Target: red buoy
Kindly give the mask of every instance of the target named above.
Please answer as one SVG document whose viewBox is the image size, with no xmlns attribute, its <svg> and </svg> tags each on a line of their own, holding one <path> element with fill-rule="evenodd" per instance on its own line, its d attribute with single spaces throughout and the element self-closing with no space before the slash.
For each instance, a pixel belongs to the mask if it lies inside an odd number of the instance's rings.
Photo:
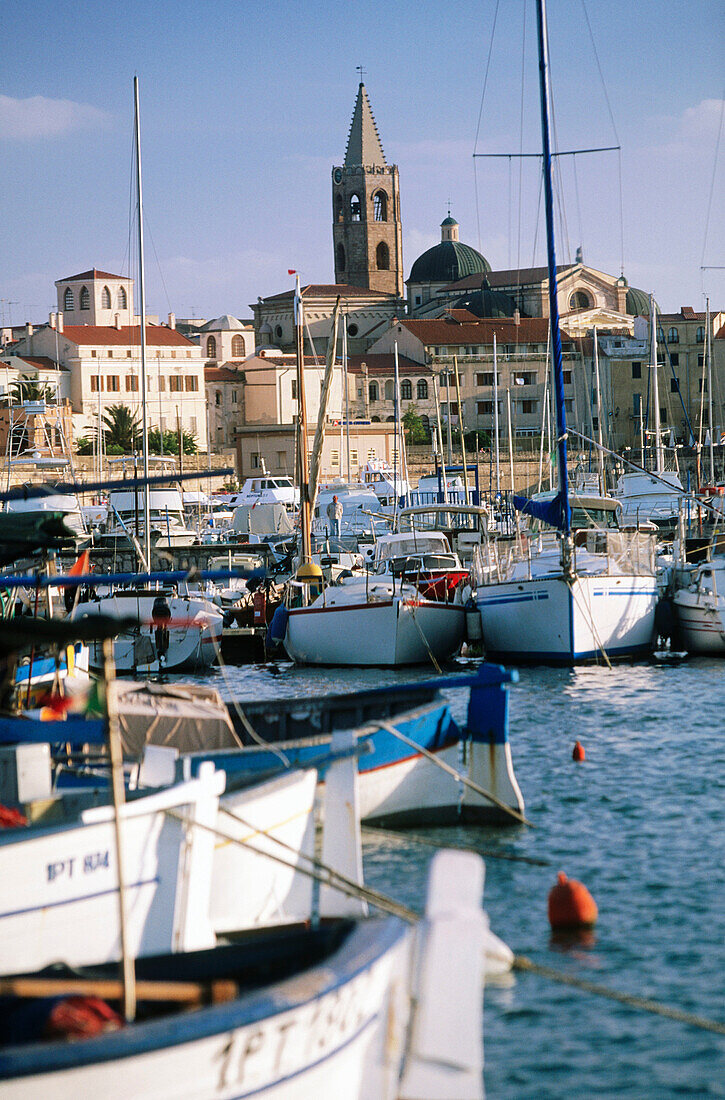
<svg viewBox="0 0 725 1100">
<path fill-rule="evenodd" d="M 585 759 L 585 751 L 581 743 L 577 740 L 573 749 L 572 755 L 572 759 L 576 762 L 583 762 Z"/>
<path fill-rule="evenodd" d="M 581 883 L 575 880 L 569 880 L 563 872 L 559 872 L 557 885 L 553 887 L 548 896 L 548 917 L 552 929 L 574 928 L 593 925 L 597 921 L 598 911 L 597 906 L 587 888 Z"/>
</svg>

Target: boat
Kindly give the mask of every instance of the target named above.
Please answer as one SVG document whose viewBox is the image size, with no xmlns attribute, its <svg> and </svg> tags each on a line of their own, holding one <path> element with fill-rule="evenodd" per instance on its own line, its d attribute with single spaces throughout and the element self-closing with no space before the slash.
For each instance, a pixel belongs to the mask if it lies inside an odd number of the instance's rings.
<svg viewBox="0 0 725 1100">
<path fill-rule="evenodd" d="M 0 1087 L 6 1100 L 26 1100 L 45 1094 L 64 1100 L 90 1095 L 178 1100 L 261 1096 L 276 1100 L 314 1096 L 319 1100 L 440 1096 L 483 1100 L 482 959 L 488 924 L 481 907 L 484 868 L 479 856 L 468 852 L 437 853 L 431 867 L 424 920 L 417 922 L 410 914 L 377 918 L 351 917 L 350 909 L 320 926 L 259 932 L 252 938 L 202 951 L 140 959 L 136 964 L 138 1018 L 122 1027 L 118 1014 L 106 1007 L 104 1031 L 72 1043 L 64 1036 L 43 1042 L 40 1034 L 51 1007 L 42 997 L 72 996 L 80 987 L 119 999 L 117 969 L 68 970 L 1 981 L 3 1043 L 0 1049 Z"/>
<path fill-rule="evenodd" d="M 158 550 L 192 545 L 199 542 L 199 532 L 187 524 L 181 493 L 174 489 L 149 489 L 150 540 L 154 548 Z M 100 544 L 109 544 L 116 540 L 127 541 L 130 533 L 141 539 L 145 537 L 146 515 L 143 491 L 115 491 L 109 495 L 107 519 L 101 534 Z"/>
<path fill-rule="evenodd" d="M 711 560 L 699 565 L 689 586 L 678 589 L 672 599 L 678 637 L 685 649 L 692 653 L 713 655 L 725 655 L 725 557 L 713 556 Z"/>
<path fill-rule="evenodd" d="M 453 601 L 458 587 L 468 578 L 469 570 L 463 567 L 457 554 L 452 552 L 446 537 L 442 532 L 418 532 L 414 530 L 409 533 L 404 532 L 380 536 L 376 541 L 373 568 L 377 576 L 393 576 L 414 584 L 423 598 L 445 602 Z"/>
<path fill-rule="evenodd" d="M 549 117 L 548 43 L 544 0 L 538 0 L 537 8 L 543 169 L 546 219 L 549 302 L 557 436 L 558 490 L 552 501 L 534 501 L 514 496 L 514 504 L 520 511 L 544 522 L 557 531 L 555 546 L 538 553 L 519 538 L 519 561 L 510 557 L 511 543 L 506 546 L 507 561 L 501 561 L 498 544 L 488 546 L 489 559 L 477 575 L 476 603 L 480 611 L 484 646 L 487 656 L 498 659 L 573 664 L 581 662 L 645 656 L 652 650 L 655 636 L 655 610 L 659 596 L 655 575 L 652 536 L 642 531 L 588 530 L 582 543 L 577 546 L 572 534 L 568 479 L 567 438 L 555 247 Z"/>
<path fill-rule="evenodd" d="M 407 481 L 397 473 L 389 462 L 381 459 L 372 459 L 360 467 L 360 480 L 363 486 L 370 488 L 376 496 L 381 506 L 392 508 L 396 507 L 397 503 L 410 494 L 410 487 Z"/>
</svg>

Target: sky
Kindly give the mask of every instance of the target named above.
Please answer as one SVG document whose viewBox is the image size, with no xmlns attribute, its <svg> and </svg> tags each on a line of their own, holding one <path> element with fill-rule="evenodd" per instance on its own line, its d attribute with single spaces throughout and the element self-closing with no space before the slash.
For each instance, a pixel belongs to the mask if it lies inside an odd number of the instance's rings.
<svg viewBox="0 0 725 1100">
<path fill-rule="evenodd" d="M 303 282 L 333 282 L 331 167 L 342 163 L 361 67 L 387 158 L 399 166 L 405 279 L 417 255 L 440 240 L 440 224 L 449 208 L 460 224 L 460 239 L 482 251 L 494 269 L 545 264 L 538 159 L 476 159 L 473 152 L 513 154 L 541 149 L 533 0 L 398 0 L 393 5 L 364 0 L 348 5 L 321 0 L 226 0 L 99 3 L 86 0 L 2 0 L 0 36 L 6 45 L 0 77 L 0 154 L 2 166 L 0 324 L 41 322 L 56 305 L 54 281 L 91 268 L 137 276 L 132 204 L 133 76 L 139 76 L 148 313 L 184 317 L 251 316 L 250 302 L 291 287 L 290 268 L 299 269 Z M 717 0 L 548 0 L 556 146 L 562 150 L 621 145 L 618 152 L 560 157 L 557 260 L 567 263 L 581 245 L 585 263 L 654 293 L 663 311 L 677 311 L 681 305 L 725 310 L 725 269 L 725 263 L 724 2 Z"/>
</svg>

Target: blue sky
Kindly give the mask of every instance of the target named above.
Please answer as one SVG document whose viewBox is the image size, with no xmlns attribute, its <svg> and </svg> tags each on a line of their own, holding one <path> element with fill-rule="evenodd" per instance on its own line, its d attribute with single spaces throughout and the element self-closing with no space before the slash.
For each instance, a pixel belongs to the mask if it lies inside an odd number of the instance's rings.
<svg viewBox="0 0 725 1100">
<path fill-rule="evenodd" d="M 545 263 L 536 161 L 473 161 L 473 151 L 538 151 L 539 142 L 533 0 L 500 0 L 480 125 L 479 115 L 497 2 L 402 0 L 389 4 L 229 0 L 104 4 L 82 0 L 2 0 L 0 34 L 5 45 L 0 90 L 0 145 L 3 169 L 3 245 L 0 251 L 0 321 L 42 320 L 55 305 L 54 281 L 90 267 L 136 275 L 130 216 L 133 74 L 140 79 L 148 311 L 166 316 L 250 315 L 249 302 L 289 287 L 288 267 L 299 269 L 305 282 L 333 280 L 330 168 L 342 162 L 361 64 L 388 161 L 400 167 L 405 277 L 418 254 L 438 240 L 449 201 L 464 241 L 481 249 L 494 268 Z M 622 144 L 622 206 L 616 153 L 562 160 L 564 222 L 559 225 L 558 259 L 567 261 L 581 244 L 586 264 L 619 275 L 624 227 L 624 271 L 631 284 L 655 293 L 662 308 L 702 307 L 707 292 L 713 308 L 725 308 L 725 271 L 700 271 L 701 264 L 725 266 L 725 132 L 713 176 L 722 109 L 725 5 L 719 0 L 548 0 L 557 137 L 560 148 Z M 586 16 L 591 24 L 604 86 L 591 45 Z"/>
</svg>

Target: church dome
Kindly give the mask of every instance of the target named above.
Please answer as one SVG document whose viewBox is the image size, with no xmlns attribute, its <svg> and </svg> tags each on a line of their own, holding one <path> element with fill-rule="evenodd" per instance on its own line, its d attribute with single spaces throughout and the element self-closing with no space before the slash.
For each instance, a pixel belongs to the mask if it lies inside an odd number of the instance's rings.
<svg viewBox="0 0 725 1100">
<path fill-rule="evenodd" d="M 650 301 L 649 296 L 645 291 L 632 287 L 627 290 L 625 307 L 627 315 L 636 316 L 649 316 L 650 312 Z"/>
<path fill-rule="evenodd" d="M 449 241 L 441 242 L 423 253 L 413 264 L 408 281 L 415 283 L 446 283 L 453 282 L 474 274 L 486 274 L 492 270 L 487 260 L 475 249 L 458 241 Z"/>
<path fill-rule="evenodd" d="M 480 289 L 467 292 L 454 302 L 453 308 L 463 308 L 480 318 L 513 318 L 516 307 L 514 300 L 508 295 L 503 292 L 495 291 L 490 288 L 488 282 L 484 277 Z"/>
</svg>

